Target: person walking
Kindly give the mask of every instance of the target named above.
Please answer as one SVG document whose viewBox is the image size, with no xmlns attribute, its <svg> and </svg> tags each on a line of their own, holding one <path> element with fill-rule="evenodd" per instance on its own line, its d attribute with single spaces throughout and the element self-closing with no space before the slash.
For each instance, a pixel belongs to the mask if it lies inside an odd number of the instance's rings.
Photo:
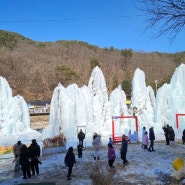
<svg viewBox="0 0 185 185">
<path fill-rule="evenodd" d="M 143 127 L 142 130 L 142 144 L 141 148 L 144 148 L 143 141 L 144 143 L 144 138 L 146 130 L 146 127 Z"/>
<path fill-rule="evenodd" d="M 169 125 L 168 124 L 163 127 L 162 128 L 164 132 L 166 143 L 166 145 L 169 145 L 170 144 L 169 139 Z"/>
<path fill-rule="evenodd" d="M 173 128 L 172 127 L 171 125 L 169 128 L 169 138 L 170 144 L 174 144 L 175 138 L 175 133 Z"/>
<path fill-rule="evenodd" d="M 20 171 L 19 158 L 20 160 L 21 147 L 24 145 L 20 142 L 22 141 L 17 141 L 17 142 L 13 147 L 13 152 L 15 159 L 14 157 L 15 166 L 14 171 Z"/>
<path fill-rule="evenodd" d="M 112 144 L 113 146 L 113 141 L 111 137 L 110 136 L 108 143 L 108 144 Z"/>
<path fill-rule="evenodd" d="M 75 155 L 73 152 L 73 147 L 69 147 L 69 148 L 64 159 L 64 162 L 65 164 L 68 168 L 67 180 L 71 180 L 71 177 L 73 166 L 76 162 Z"/>
<path fill-rule="evenodd" d="M 94 148 L 94 160 L 98 159 L 99 161 L 100 159 L 99 150 L 101 146 L 100 137 L 96 132 L 93 137 L 93 140 L 92 144 Z"/>
<path fill-rule="evenodd" d="M 83 142 L 85 138 L 85 134 L 82 130 L 81 128 L 80 131 L 77 136 L 79 140 L 79 143 L 82 142 L 83 149 L 84 147 L 84 143 Z"/>
<path fill-rule="evenodd" d="M 28 148 L 31 156 L 31 166 L 32 176 L 33 176 L 35 175 L 35 171 L 38 177 L 39 174 L 39 163 L 42 163 L 39 161 L 40 153 L 40 146 L 37 144 L 36 139 L 33 139 L 31 144 Z"/>
<path fill-rule="evenodd" d="M 116 157 L 115 152 L 115 150 L 111 143 L 109 143 L 108 146 L 108 164 L 110 168 L 115 168 L 113 165 L 114 162 Z"/>
<path fill-rule="evenodd" d="M 148 132 L 146 131 L 144 135 L 143 144 L 144 147 L 142 148 L 145 150 L 149 149 L 148 148 L 149 140 L 148 136 Z"/>
<path fill-rule="evenodd" d="M 124 134 L 122 137 L 121 150 L 120 148 L 121 159 L 123 160 L 123 164 L 124 166 L 130 163 L 127 161 L 127 156 L 126 158 L 127 153 L 128 143 L 126 139 L 126 137 Z"/>
<path fill-rule="evenodd" d="M 182 137 L 183 145 L 185 144 L 185 128 L 182 133 Z"/>
<path fill-rule="evenodd" d="M 78 157 L 81 158 L 82 158 L 82 156 L 83 146 L 81 140 L 77 146 L 78 153 Z"/>
<path fill-rule="evenodd" d="M 151 127 L 149 130 L 149 134 L 150 144 L 148 151 L 151 152 L 156 150 L 154 150 L 154 146 L 155 134 L 153 128 L 155 127 Z"/>
<path fill-rule="evenodd" d="M 31 178 L 30 163 L 29 158 L 30 160 L 30 156 L 31 157 L 28 149 L 26 145 L 22 145 L 21 149 L 20 158 L 20 163 L 23 174 L 23 179 Z"/>
<path fill-rule="evenodd" d="M 93 136 L 93 140 L 99 135 L 95 132 Z"/>
</svg>

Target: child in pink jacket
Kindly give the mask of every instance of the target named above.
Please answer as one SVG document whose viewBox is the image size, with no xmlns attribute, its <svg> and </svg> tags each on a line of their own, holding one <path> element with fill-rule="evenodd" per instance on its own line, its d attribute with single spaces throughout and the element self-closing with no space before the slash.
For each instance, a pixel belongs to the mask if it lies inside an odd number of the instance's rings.
<svg viewBox="0 0 185 185">
<path fill-rule="evenodd" d="M 148 149 L 149 141 L 148 134 L 147 130 L 144 135 L 143 141 L 143 145 L 145 150 Z"/>
</svg>

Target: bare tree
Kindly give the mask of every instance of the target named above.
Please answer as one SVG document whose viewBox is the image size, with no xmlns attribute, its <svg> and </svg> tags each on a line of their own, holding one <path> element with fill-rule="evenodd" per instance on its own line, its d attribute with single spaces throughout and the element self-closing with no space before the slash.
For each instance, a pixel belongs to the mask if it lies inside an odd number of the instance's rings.
<svg viewBox="0 0 185 185">
<path fill-rule="evenodd" d="M 146 17 L 146 21 L 148 22 L 148 27 L 147 25 L 146 30 L 156 28 L 157 32 L 156 31 L 155 37 L 159 37 L 160 36 L 168 33 L 170 37 L 170 40 L 173 41 L 179 32 L 184 28 L 185 22 L 185 1 L 183 0 L 139 0 L 142 6 L 141 9 L 145 13 Z"/>
</svg>

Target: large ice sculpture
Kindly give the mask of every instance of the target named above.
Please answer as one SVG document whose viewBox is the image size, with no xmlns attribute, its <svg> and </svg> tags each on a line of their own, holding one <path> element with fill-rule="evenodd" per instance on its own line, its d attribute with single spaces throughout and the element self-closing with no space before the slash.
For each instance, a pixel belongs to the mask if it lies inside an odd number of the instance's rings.
<svg viewBox="0 0 185 185">
<path fill-rule="evenodd" d="M 1 146 L 14 144 L 17 140 L 22 140 L 20 139 L 24 137 L 25 134 L 25 138 L 29 139 L 30 135 L 30 138 L 34 132 L 34 137 L 40 138 L 39 137 L 40 134 L 30 128 L 30 118 L 29 113 L 26 102 L 22 96 L 18 95 L 14 97 L 12 95 L 12 91 L 6 79 L 2 77 L 0 77 L 0 144 Z M 27 142 L 31 141 L 31 137 L 30 140 L 28 141 L 27 139 Z M 29 136 L 28 135 L 29 132 Z"/>
<path fill-rule="evenodd" d="M 58 87 L 55 88 L 51 102 L 50 117 L 50 122 L 49 127 L 43 130 L 43 139 L 53 137 L 57 135 L 61 132 L 67 137 L 68 141 L 70 140 L 74 140 L 74 144 L 76 145 L 76 140 L 78 129 L 78 127 L 81 127 L 86 133 L 86 137 L 88 137 L 88 133 L 87 130 L 93 129 L 92 124 L 93 120 L 92 109 L 92 104 L 89 90 L 86 85 L 80 88 L 75 84 L 70 85 L 66 88 L 64 88 L 59 82 Z"/>
<path fill-rule="evenodd" d="M 145 76 L 145 75 L 143 71 L 138 68 L 137 68 L 134 74 L 133 80 L 132 83 L 132 88 L 131 109 L 135 108 L 133 107 L 137 108 L 135 115 L 138 116 L 139 122 L 139 131 L 141 131 L 142 127 L 145 126 L 147 130 L 152 126 L 154 126 L 155 125 L 154 120 L 154 112 L 153 108 L 155 104 L 155 97 L 154 92 L 151 86 L 146 87 Z"/>
<path fill-rule="evenodd" d="M 179 116 L 179 129 L 176 128 L 176 114 L 185 114 L 185 65 L 181 64 L 175 71 L 169 84 L 165 84 L 158 89 L 156 99 L 152 87 L 146 85 L 144 72 L 138 68 L 134 74 L 132 82 L 132 101 L 130 110 L 127 109 L 126 102 L 126 96 L 120 85 L 116 88 L 108 95 L 106 84 L 102 71 L 99 67 L 94 68 L 89 81 L 88 86 L 78 87 L 77 84 L 72 84 L 65 88 L 59 83 L 57 87 L 54 90 L 51 102 L 50 117 L 50 122 L 48 127 L 43 130 L 42 137 L 43 139 L 56 136 L 62 131 L 67 138 L 68 144 L 76 146 L 78 142 L 77 137 L 77 133 L 81 127 L 86 133 L 85 145 L 88 146 L 92 144 L 92 136 L 94 132 L 98 132 L 106 143 L 108 141 L 108 137 L 112 135 L 112 116 L 133 115 L 137 116 L 139 121 L 139 136 L 143 126 L 144 126 L 148 129 L 153 125 L 156 136 L 156 140 L 164 140 L 164 133 L 161 127 L 167 124 L 175 128 L 176 138 L 181 138 L 182 129 L 185 129 L 185 116 Z M 29 124 L 29 116 L 24 99 L 20 96 L 12 97 L 12 93 L 7 81 L 1 77 L 0 80 L 0 128 L 1 135 L 11 135 L 14 133 L 23 138 L 30 129 Z M 130 119 L 126 120 L 119 120 L 116 130 L 117 134 L 127 134 L 129 130 L 135 131 L 135 123 Z M 136 108 L 135 113 L 132 109 Z M 9 141 L 6 137 L 6 141 L 9 142 Z"/>
<path fill-rule="evenodd" d="M 110 115 L 112 119 L 112 116 L 127 116 L 129 115 L 128 110 L 126 103 L 126 96 L 124 91 L 122 89 L 120 84 L 117 89 L 116 87 L 112 92 L 111 92 L 109 100 L 110 102 Z M 130 128 L 130 122 L 134 120 L 122 119 L 116 119 L 114 120 L 115 128 L 115 135 L 119 135 L 118 136 L 125 134 L 128 135 Z M 109 127 L 110 131 L 112 129 L 111 126 L 112 126 L 109 121 Z"/>
<path fill-rule="evenodd" d="M 174 128 L 176 132 L 176 136 L 179 136 L 179 139 L 181 139 L 182 132 L 185 128 L 185 116 L 183 116 L 179 117 L 179 127 L 177 130 L 176 121 L 176 114 L 185 114 L 185 65 L 183 64 L 182 64 L 178 67 L 177 67 L 171 79 L 170 84 L 165 84 L 160 88 L 158 90 L 156 98 L 155 111 L 155 115 L 154 113 L 155 118 L 155 122 L 161 126 L 168 124 Z"/>
<path fill-rule="evenodd" d="M 88 85 L 88 87 L 90 91 L 90 95 L 92 99 L 92 108 L 94 127 L 94 131 L 100 133 L 104 132 L 102 131 L 107 131 L 107 128 L 106 123 L 110 118 L 109 106 L 107 89 L 106 84 L 103 73 L 99 67 L 95 67 L 92 72 Z M 91 134 L 92 136 L 92 133 Z"/>
<path fill-rule="evenodd" d="M 96 132 L 102 136 L 102 141 L 105 137 L 106 143 L 108 138 L 112 133 L 112 127 L 111 122 L 112 114 L 116 114 L 121 112 L 127 113 L 126 101 L 126 97 L 120 86 L 115 92 L 118 92 L 118 97 L 112 93 L 111 98 L 111 103 L 109 102 L 108 97 L 107 89 L 104 77 L 101 68 L 97 67 L 93 69 L 88 85 L 80 88 L 75 84 L 69 85 L 66 89 L 60 84 L 55 88 L 51 102 L 50 121 L 49 127 L 43 130 L 43 139 L 57 135 L 62 131 L 67 138 L 68 142 L 69 143 L 76 146 L 77 144 L 77 134 L 80 128 L 84 130 L 86 134 L 85 145 L 92 145 L 92 135 Z M 110 105 L 111 109 L 114 112 L 110 112 Z M 114 102 L 118 102 L 115 104 Z"/>
</svg>

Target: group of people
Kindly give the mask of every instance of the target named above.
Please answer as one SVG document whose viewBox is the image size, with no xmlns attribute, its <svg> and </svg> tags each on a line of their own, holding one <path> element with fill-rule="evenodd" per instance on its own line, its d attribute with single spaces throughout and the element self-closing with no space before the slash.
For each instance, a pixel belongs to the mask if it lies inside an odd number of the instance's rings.
<svg viewBox="0 0 185 185">
<path fill-rule="evenodd" d="M 72 169 L 73 169 L 74 164 L 76 164 L 76 160 L 75 155 L 73 151 L 74 150 L 72 146 L 70 147 L 69 148 L 65 156 L 64 161 L 65 165 L 68 167 L 67 180 L 71 180 Z M 85 133 L 84 133 L 81 128 L 77 136 L 79 141 L 78 146 L 77 144 L 78 157 L 81 158 L 82 158 L 82 153 L 84 146 Z"/>
<path fill-rule="evenodd" d="M 28 147 L 24 144 L 19 141 L 14 145 L 13 150 L 13 151 L 15 158 L 13 162 L 15 162 L 15 171 L 19 171 L 21 169 L 23 172 L 23 179 L 32 178 L 30 177 L 35 175 L 35 174 L 39 175 L 39 164 L 41 164 L 40 159 L 39 161 L 40 153 L 40 147 L 37 143 L 35 139 L 33 139 L 31 145 Z M 155 138 L 154 127 L 152 126 L 149 130 L 149 137 L 145 127 L 142 128 L 142 147 L 144 150 L 148 150 L 150 152 L 155 151 L 154 148 L 154 142 Z M 73 147 L 69 147 L 64 159 L 64 162 L 68 168 L 67 180 L 71 180 L 72 169 L 74 164 L 76 163 L 75 155 L 73 151 Z M 115 151 L 112 138 L 109 138 L 108 145 L 108 151 L 107 155 L 108 159 L 108 164 L 110 168 L 115 168 L 113 164 L 114 164 L 116 158 Z M 94 148 L 94 160 L 100 160 L 100 156 L 99 151 L 101 147 L 101 136 L 96 133 L 95 132 L 93 136 L 93 140 L 92 144 Z M 123 166 L 129 164 L 128 160 L 127 159 L 127 154 L 128 142 L 125 135 L 123 135 L 122 138 L 121 146 L 120 151 L 120 155 L 123 162 Z M 174 143 L 175 133 L 172 127 L 168 125 L 167 125 L 163 127 L 162 127 L 164 131 L 166 142 L 167 145 Z M 79 141 L 78 146 L 77 144 L 78 157 L 82 159 L 82 153 L 84 146 L 85 133 L 84 133 L 81 128 L 77 136 Z M 185 143 L 185 129 L 184 129 L 182 138 L 183 142 L 184 145 Z M 150 143 L 149 145 L 149 141 L 150 139 Z"/>
<path fill-rule="evenodd" d="M 168 124 L 162 127 L 162 128 L 164 132 L 166 143 L 166 145 L 169 145 L 174 143 L 175 139 L 175 133 L 173 128 L 171 127 L 173 126 L 169 126 Z"/>
<path fill-rule="evenodd" d="M 15 171 L 19 171 L 22 170 L 23 174 L 23 179 L 31 178 L 31 176 L 39 175 L 39 164 L 41 164 L 41 161 L 39 160 L 40 154 L 40 147 L 37 143 L 36 139 L 33 139 L 32 142 L 29 147 L 21 142 L 22 141 L 17 141 L 17 142 L 13 147 L 13 152 L 15 159 L 14 157 L 13 163 L 15 163 Z"/>
<path fill-rule="evenodd" d="M 69 148 L 65 156 L 64 161 L 65 165 L 68 167 L 67 180 L 71 180 L 71 176 L 73 167 L 76 162 L 76 160 L 73 147 L 69 147 Z M 94 149 L 93 156 L 94 156 L 94 160 L 100 160 L 100 155 L 99 151 L 101 147 L 101 136 L 94 132 L 92 144 Z M 114 165 L 113 165 L 116 158 L 115 151 L 112 138 L 109 138 L 108 145 L 108 151 L 107 155 L 108 159 L 108 164 L 110 168 L 115 168 Z M 123 164 L 124 166 L 128 164 L 130 164 L 129 163 L 126 156 L 127 154 L 128 140 L 127 142 L 126 137 L 124 134 L 122 137 L 122 141 L 120 151 L 121 159 L 123 160 Z M 83 142 L 85 138 L 85 134 L 83 132 L 81 128 L 80 131 L 77 136 L 79 140 L 79 142 L 77 146 L 78 156 L 80 158 L 82 158 L 82 153 L 84 146 L 83 147 Z"/>
<path fill-rule="evenodd" d="M 101 139 L 100 135 L 99 135 L 96 133 L 95 132 L 93 136 L 93 140 L 92 144 L 94 148 L 94 160 L 98 159 L 96 160 L 99 160 L 100 159 L 99 150 L 101 146 Z M 77 144 L 78 157 L 81 158 L 82 158 L 82 153 L 84 146 L 85 133 L 84 133 L 81 128 L 77 136 L 79 141 L 78 146 Z"/>
<path fill-rule="evenodd" d="M 155 138 L 154 127 L 152 126 L 149 130 L 149 136 L 148 133 L 146 130 L 146 127 L 143 127 L 142 130 L 142 147 L 144 150 L 148 150 L 150 152 L 155 151 L 154 148 L 154 142 Z M 173 126 L 165 125 L 165 126 L 161 128 L 164 130 L 165 139 L 166 141 L 166 145 L 169 145 L 174 143 L 175 139 L 175 133 L 173 128 L 171 127 Z M 183 143 L 184 145 L 185 141 L 185 129 L 184 132 L 184 137 L 182 135 L 182 139 L 184 138 Z M 150 140 L 150 144 L 149 142 Z"/>
<path fill-rule="evenodd" d="M 154 142 L 155 138 L 154 127 L 152 126 L 149 130 L 149 136 L 148 133 L 146 130 L 146 127 L 143 127 L 142 130 L 142 147 L 144 150 L 148 150 L 150 152 L 156 151 L 154 149 Z M 150 141 L 150 146 L 149 143 L 149 139 Z"/>
</svg>

